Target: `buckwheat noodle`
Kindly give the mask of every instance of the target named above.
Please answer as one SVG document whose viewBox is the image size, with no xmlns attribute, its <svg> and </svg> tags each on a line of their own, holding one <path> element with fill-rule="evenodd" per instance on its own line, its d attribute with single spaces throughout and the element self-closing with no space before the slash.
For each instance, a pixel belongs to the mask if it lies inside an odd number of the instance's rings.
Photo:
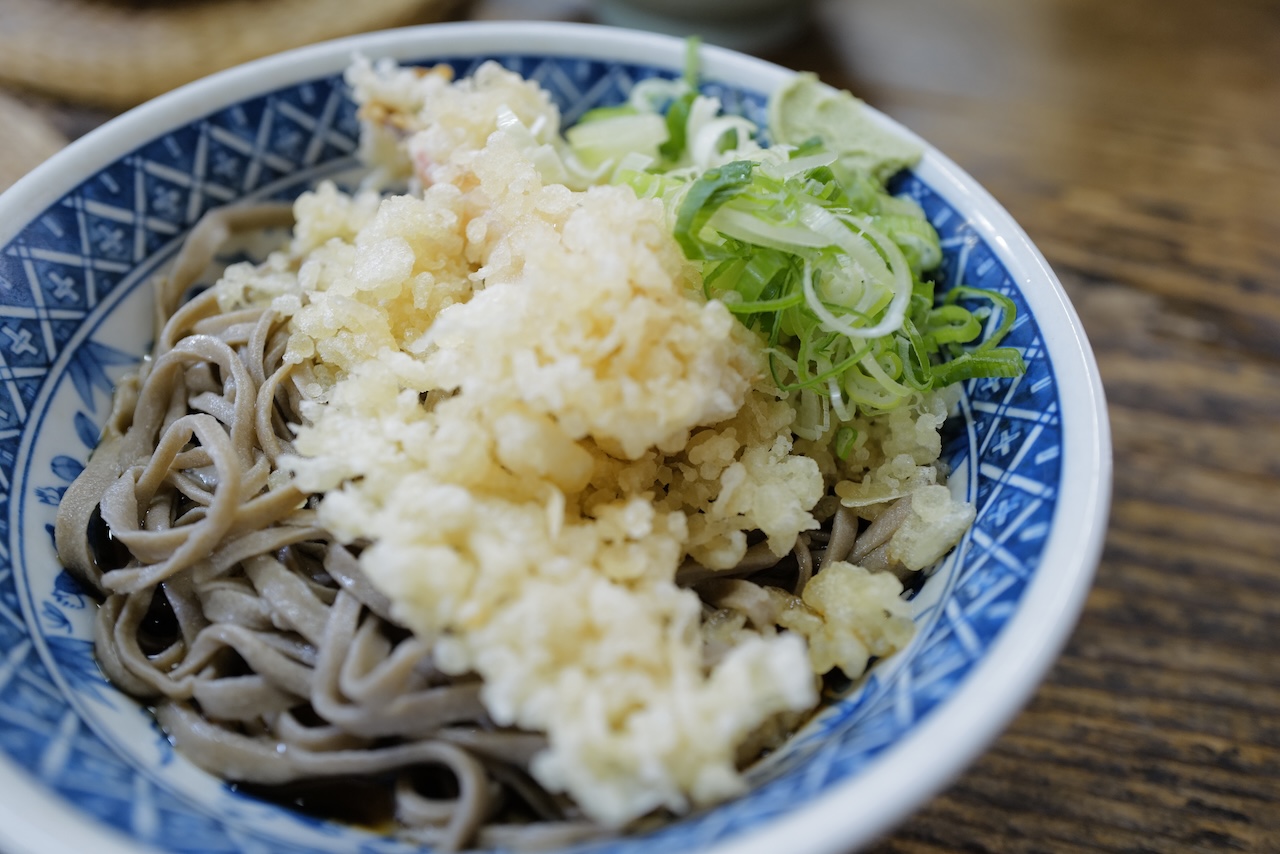
<svg viewBox="0 0 1280 854">
<path fill-rule="evenodd" d="M 284 360 L 287 326 L 270 309 L 220 312 L 211 290 L 186 298 L 230 234 L 290 226 L 293 214 L 285 204 L 216 209 L 199 222 L 157 290 L 155 346 L 136 371 L 120 382 L 100 443 L 61 503 L 55 533 L 61 563 L 101 598 L 95 625 L 96 653 L 105 675 L 120 689 L 152 705 L 160 724 L 186 758 L 212 773 L 259 791 L 311 781 L 377 781 L 387 795 L 390 815 L 409 837 L 453 851 L 473 844 L 545 848 L 601 832 L 568 799 L 543 791 L 529 774 L 530 761 L 546 743 L 541 735 L 502 729 L 491 723 L 479 700 L 477 678 L 446 676 L 432 666 L 432 649 L 393 620 L 389 603 L 360 572 L 357 544 L 345 547 L 315 522 L 314 501 L 277 472 L 277 459 L 291 449 L 291 424 L 299 423 L 300 393 Z M 739 567 L 717 573 L 686 561 L 676 580 L 697 589 L 708 613 L 728 608 L 760 627 L 777 621 L 759 581 L 799 591 L 823 562 L 851 558 L 889 569 L 882 546 L 906 514 L 906 498 L 859 536 L 857 517 L 841 508 L 826 531 L 802 536 L 786 568 L 762 544 L 751 549 Z M 707 648 L 708 667 L 725 651 Z"/>
</svg>

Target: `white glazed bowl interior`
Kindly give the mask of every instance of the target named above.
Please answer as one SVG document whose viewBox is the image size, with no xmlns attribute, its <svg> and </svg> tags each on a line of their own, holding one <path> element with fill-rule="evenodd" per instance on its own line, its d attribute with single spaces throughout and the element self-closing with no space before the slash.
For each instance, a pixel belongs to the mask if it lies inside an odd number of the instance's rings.
<svg viewBox="0 0 1280 854">
<path fill-rule="evenodd" d="M 241 199 L 292 196 L 318 179 L 350 170 L 358 128 L 340 76 L 354 52 L 418 62 L 452 61 L 460 75 L 490 57 L 537 79 L 556 96 L 568 123 L 592 106 L 619 101 L 635 78 L 680 72 L 685 45 L 668 37 L 578 24 L 448 24 L 374 34 L 307 48 L 228 71 L 160 98 L 88 135 L 0 196 L 0 470 L 7 502 L 0 580 L 0 844 L 6 852 L 199 852 L 410 851 L 409 846 L 362 831 L 306 818 L 237 794 L 175 755 L 144 709 L 103 681 L 92 658 L 91 603 L 59 568 L 49 534 L 59 496 L 84 462 L 108 409 L 111 384 L 148 347 L 150 307 L 146 278 L 174 254 L 185 233 L 205 209 Z M 970 381 L 946 442 L 952 489 L 978 505 L 975 527 L 913 600 L 919 632 L 909 648 L 881 665 L 848 697 L 826 709 L 784 748 L 752 771 L 749 794 L 653 834 L 584 846 L 591 851 L 825 852 L 850 850 L 883 832 L 947 783 L 995 737 L 1042 678 L 1076 620 L 1100 552 L 1110 489 L 1110 447 L 1100 382 L 1086 338 L 1060 284 L 1022 230 L 990 196 L 944 156 L 926 145 L 924 161 L 893 188 L 920 201 L 942 236 L 947 257 L 938 278 L 999 289 L 1016 300 L 1021 315 L 1008 340 L 1023 350 L 1030 371 L 1018 381 Z M 710 47 L 703 50 L 705 80 L 730 109 L 760 120 L 765 96 L 792 72 L 755 59 Z"/>
</svg>

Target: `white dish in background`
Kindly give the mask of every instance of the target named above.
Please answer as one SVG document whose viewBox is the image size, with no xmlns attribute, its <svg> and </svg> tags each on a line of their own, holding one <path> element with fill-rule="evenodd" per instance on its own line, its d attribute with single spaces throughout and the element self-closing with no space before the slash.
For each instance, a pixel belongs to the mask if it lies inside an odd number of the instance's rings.
<svg viewBox="0 0 1280 854">
<path fill-rule="evenodd" d="M 310 47 L 221 73 L 148 103 L 79 140 L 0 196 L 0 476 L 8 506 L 0 564 L 0 805 L 0 848 L 12 854 L 166 850 L 184 852 L 409 851 L 407 846 L 359 830 L 316 821 L 237 794 L 174 754 L 144 709 L 102 679 L 91 656 L 91 603 L 60 570 L 49 533 L 59 495 L 85 459 L 107 412 L 111 384 L 144 350 L 151 329 L 146 277 L 174 254 L 184 234 L 206 208 L 243 198 L 290 197 L 319 178 L 351 168 L 357 128 L 340 76 L 354 51 L 408 61 L 452 61 L 461 75 L 483 58 L 495 58 L 538 80 L 558 97 L 568 122 L 591 106 L 618 101 L 636 76 L 681 73 L 684 42 L 653 34 L 569 24 L 494 23 L 437 25 L 368 35 Z M 922 163 L 895 186 L 922 203 L 944 239 L 944 279 L 1000 289 L 1018 302 L 1019 320 L 1006 342 L 1023 349 L 1029 372 L 1021 380 L 971 380 L 944 455 L 955 467 L 951 485 L 978 505 L 976 525 L 913 601 L 919 630 L 911 646 L 876 669 L 857 691 L 825 711 L 752 774 L 749 794 L 648 835 L 581 846 L 583 852 L 837 852 L 866 843 L 905 817 L 961 771 L 1005 726 L 1046 673 L 1079 614 L 1100 553 L 1110 496 L 1110 444 L 1101 383 L 1080 322 L 1050 268 L 1013 219 L 972 179 L 928 144 Z M 764 96 L 792 72 L 749 57 L 706 46 L 703 78 L 729 108 L 759 118 Z"/>
<path fill-rule="evenodd" d="M 751 53 L 757 53 L 784 45 L 800 36 L 809 22 L 810 12 L 808 3 L 792 0 L 596 0 L 595 16 L 602 24 L 646 30 L 678 36 L 697 35 L 707 43 Z"/>
</svg>

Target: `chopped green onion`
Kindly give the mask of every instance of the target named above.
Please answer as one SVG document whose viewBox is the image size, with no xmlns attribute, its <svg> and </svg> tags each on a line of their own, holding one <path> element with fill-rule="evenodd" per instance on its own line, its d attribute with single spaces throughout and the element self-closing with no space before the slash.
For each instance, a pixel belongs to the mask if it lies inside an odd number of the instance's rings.
<svg viewBox="0 0 1280 854">
<path fill-rule="evenodd" d="M 575 126 L 625 116 L 637 115 L 639 111 L 632 105 L 627 104 L 594 108 L 582 114 Z"/>
<path fill-rule="evenodd" d="M 916 201 L 886 192 L 887 175 L 911 157 L 911 150 L 863 120 L 860 103 L 804 78 L 783 93 L 786 103 L 769 114 L 789 122 L 786 129 L 768 128 L 776 148 L 764 149 L 750 139 L 755 128 L 741 118 L 722 115 L 716 99 L 698 94 L 698 41 L 690 39 L 682 80 L 643 80 L 626 106 L 614 112 L 592 112 L 583 119 L 629 133 L 615 146 L 601 134 L 581 137 L 584 163 L 620 156 L 612 181 L 631 186 L 639 196 L 662 198 L 673 221 L 673 233 L 685 256 L 700 267 L 705 297 L 720 300 L 745 326 L 762 336 L 770 374 L 796 410 L 795 434 L 804 437 L 834 436 L 846 455 L 858 435 L 848 423 L 859 413 L 887 412 L 936 388 L 975 377 L 1012 377 L 1026 370 L 1019 350 L 998 346 L 1015 322 L 1015 303 L 1004 295 L 959 284 L 938 302 L 929 274 L 943 259 L 938 235 Z M 857 135 L 826 134 L 831 120 L 846 123 Z M 639 114 L 661 124 L 664 139 L 640 122 Z M 828 118 L 805 117 L 806 109 L 834 110 Z"/>
<path fill-rule="evenodd" d="M 749 161 L 734 161 L 719 167 L 708 170 L 691 185 L 679 210 L 674 231 L 674 235 L 688 258 L 695 260 L 717 257 L 714 247 L 709 245 L 698 236 L 705 224 L 720 206 L 736 195 L 739 189 L 749 184 L 755 164 Z"/>
<path fill-rule="evenodd" d="M 701 46 L 701 38 L 695 35 L 685 39 L 685 58 L 683 72 L 683 80 L 689 88 L 696 91 L 698 87 L 700 76 L 700 58 L 699 53 Z"/>
<path fill-rule="evenodd" d="M 934 368 L 935 385 L 944 386 L 957 382 L 980 377 L 1012 378 L 1024 374 L 1026 369 L 1025 363 L 1020 352 L 1010 346 L 981 351 L 965 352 Z"/>
<path fill-rule="evenodd" d="M 852 452 L 859 435 L 857 430 L 847 425 L 842 425 L 836 432 L 834 449 L 837 457 L 842 460 L 847 460 Z"/>
<path fill-rule="evenodd" d="M 754 314 L 768 312 L 776 312 L 788 308 L 799 305 L 803 302 L 803 294 L 794 293 L 786 297 L 748 302 L 725 302 L 726 306 L 733 314 Z"/>
<path fill-rule="evenodd" d="M 696 91 L 691 91 L 672 101 L 666 113 L 665 120 L 667 139 L 659 148 L 659 154 L 668 162 L 675 163 L 682 157 L 687 145 L 687 126 L 692 105 L 697 95 Z"/>
<path fill-rule="evenodd" d="M 953 343 L 967 343 L 976 339 L 982 333 L 982 326 L 971 312 L 958 305 L 948 303 L 928 311 L 925 318 L 924 335 L 928 337 L 933 348 L 931 352 L 936 352 L 938 345 Z"/>
<path fill-rule="evenodd" d="M 1011 328 L 1016 316 L 1016 306 L 1010 298 L 997 292 L 960 285 L 952 289 L 945 298 L 945 304 L 949 306 L 954 305 L 963 298 L 985 299 L 991 301 L 1000 312 L 1001 320 L 998 326 L 976 350 L 981 351 L 988 350 L 997 346 Z"/>
</svg>

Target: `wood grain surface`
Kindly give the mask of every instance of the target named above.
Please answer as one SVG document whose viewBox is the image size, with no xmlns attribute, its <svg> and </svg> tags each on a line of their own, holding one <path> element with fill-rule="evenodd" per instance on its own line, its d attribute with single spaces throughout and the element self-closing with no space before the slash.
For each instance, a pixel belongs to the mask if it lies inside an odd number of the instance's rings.
<svg viewBox="0 0 1280 854">
<path fill-rule="evenodd" d="M 990 190 L 1039 245 L 1078 309 L 1099 362 L 1110 408 L 1115 467 L 1112 517 L 1103 558 L 1082 619 L 1050 677 L 1010 728 L 966 774 L 871 850 L 876 854 L 940 852 L 1280 852 L 1280 4 L 1263 0 L 858 0 L 820 3 L 809 38 L 769 57 L 851 89 L 933 142 Z"/>
<path fill-rule="evenodd" d="M 1081 622 L 1046 681 L 1003 735 L 966 773 L 870 850 L 874 854 L 942 852 L 1280 852 L 1280 1 L 1248 0 L 817 0 L 813 26 L 800 42 L 762 55 L 852 90 L 930 140 L 988 188 L 1039 245 L 1075 303 L 1096 352 L 1109 402 L 1115 454 L 1113 509 L 1105 552 Z M 507 2 L 477 3 L 460 17 L 583 16 L 587 3 Z M 73 134 L 99 117 L 55 104 L 45 111 Z"/>
</svg>

